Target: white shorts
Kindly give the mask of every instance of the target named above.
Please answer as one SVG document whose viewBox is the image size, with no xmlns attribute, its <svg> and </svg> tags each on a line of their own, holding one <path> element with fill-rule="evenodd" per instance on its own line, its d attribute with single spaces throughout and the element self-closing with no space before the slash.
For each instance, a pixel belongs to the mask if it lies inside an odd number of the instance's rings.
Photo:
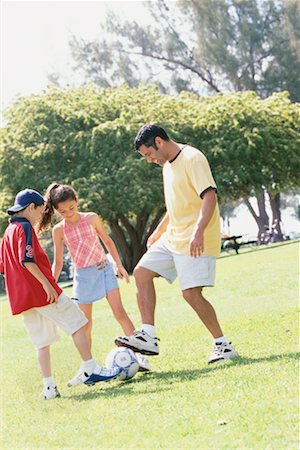
<svg viewBox="0 0 300 450">
<path fill-rule="evenodd" d="M 58 298 L 57 302 L 44 306 L 30 309 L 22 313 L 24 323 L 28 331 L 30 339 L 36 347 L 38 349 L 48 346 L 59 339 L 59 336 L 57 327 L 63 329 L 67 334 L 71 335 L 87 324 L 88 321 L 76 303 L 63 293 Z"/>
<path fill-rule="evenodd" d="M 152 271 L 165 278 L 171 284 L 176 278 L 178 276 L 181 290 L 197 287 L 214 286 L 216 267 L 216 257 L 204 255 L 196 258 L 189 255 L 175 254 L 165 246 L 163 237 L 151 246 L 149 250 L 145 253 L 138 263 L 136 267 L 143 267 Z"/>
</svg>

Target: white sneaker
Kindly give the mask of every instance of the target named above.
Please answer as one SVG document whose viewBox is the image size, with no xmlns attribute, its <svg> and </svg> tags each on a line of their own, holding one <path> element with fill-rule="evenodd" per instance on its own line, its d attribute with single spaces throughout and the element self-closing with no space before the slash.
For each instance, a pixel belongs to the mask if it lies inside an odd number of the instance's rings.
<svg viewBox="0 0 300 450">
<path fill-rule="evenodd" d="M 61 397 L 61 396 L 56 386 L 52 385 L 48 385 L 50 386 L 45 386 L 42 392 L 42 396 L 43 395 L 45 400 L 48 400 L 53 399 L 57 397 Z"/>
<path fill-rule="evenodd" d="M 92 374 L 88 376 L 84 375 L 86 376 L 86 378 L 83 382 L 84 384 L 89 385 L 93 385 L 98 382 L 103 381 L 108 381 L 113 380 L 118 378 L 123 371 L 123 369 L 118 367 L 113 367 L 109 369 L 98 364 L 97 364 Z"/>
<path fill-rule="evenodd" d="M 137 359 L 139 366 L 139 367 L 138 371 L 142 372 L 146 372 L 151 371 L 151 367 L 149 362 L 147 358 L 145 356 L 138 352 L 136 352 L 135 355 Z"/>
<path fill-rule="evenodd" d="M 239 356 L 238 353 L 230 342 L 226 343 L 215 344 L 213 351 L 210 356 L 208 360 L 208 364 L 213 363 L 227 359 L 232 359 Z"/>
<path fill-rule="evenodd" d="M 88 377 L 89 376 L 85 375 L 83 367 L 81 367 L 73 378 L 67 382 L 67 386 L 70 387 L 77 386 L 75 385 L 83 384 L 84 382 Z"/>
<path fill-rule="evenodd" d="M 144 331 L 135 331 L 133 335 L 121 337 L 117 337 L 115 340 L 115 344 L 118 346 L 123 346 L 127 347 L 131 349 L 135 352 L 138 352 L 145 355 L 159 355 L 159 350 L 158 343 L 159 339 L 156 337 L 153 338 Z"/>
</svg>

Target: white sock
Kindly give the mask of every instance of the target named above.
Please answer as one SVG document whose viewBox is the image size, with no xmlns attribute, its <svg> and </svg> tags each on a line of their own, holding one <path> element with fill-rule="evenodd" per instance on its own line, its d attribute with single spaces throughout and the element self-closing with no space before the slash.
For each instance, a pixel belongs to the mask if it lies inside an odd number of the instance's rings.
<svg viewBox="0 0 300 450">
<path fill-rule="evenodd" d="M 155 338 L 156 336 L 155 326 L 153 325 L 147 324 L 143 324 L 142 323 L 141 330 L 146 332 L 150 337 Z"/>
<path fill-rule="evenodd" d="M 50 377 L 44 378 L 43 379 L 43 383 L 45 387 L 51 386 L 55 386 L 55 382 L 51 376 Z"/>
<path fill-rule="evenodd" d="M 93 372 L 96 366 L 96 362 L 92 357 L 92 359 L 85 361 L 82 362 L 82 365 L 85 372 L 89 375 L 91 375 Z"/>
<path fill-rule="evenodd" d="M 226 336 L 222 336 L 220 337 L 219 337 L 215 339 L 214 340 L 214 344 L 221 344 L 225 343 L 228 344 L 228 338 L 227 340 Z"/>
</svg>

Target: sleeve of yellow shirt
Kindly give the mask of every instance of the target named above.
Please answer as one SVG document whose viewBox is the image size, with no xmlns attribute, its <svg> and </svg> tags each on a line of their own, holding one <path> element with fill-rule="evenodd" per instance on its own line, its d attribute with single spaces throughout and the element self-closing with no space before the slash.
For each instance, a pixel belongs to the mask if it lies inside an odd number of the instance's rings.
<svg viewBox="0 0 300 450">
<path fill-rule="evenodd" d="M 209 164 L 206 157 L 199 151 L 192 156 L 189 161 L 188 169 L 189 177 L 193 186 L 196 190 L 199 196 L 204 192 L 207 188 L 212 187 L 216 189 L 216 184 L 213 178 Z"/>
</svg>

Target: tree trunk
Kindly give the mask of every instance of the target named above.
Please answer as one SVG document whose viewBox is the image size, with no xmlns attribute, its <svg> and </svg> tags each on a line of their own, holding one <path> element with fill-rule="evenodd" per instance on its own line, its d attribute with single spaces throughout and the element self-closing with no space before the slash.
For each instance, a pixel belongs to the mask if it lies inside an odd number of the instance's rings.
<svg viewBox="0 0 300 450">
<path fill-rule="evenodd" d="M 262 188 L 260 195 L 257 195 L 256 198 L 259 212 L 257 215 L 249 200 L 245 198 L 244 201 L 250 212 L 257 224 L 258 228 L 258 234 L 257 236 L 259 244 L 265 243 L 269 230 L 269 217 L 266 211 L 265 204 L 265 193 Z"/>
<path fill-rule="evenodd" d="M 162 208 L 157 211 L 157 212 L 153 219 L 149 220 L 149 214 L 144 211 L 137 216 L 134 224 L 131 223 L 128 218 L 121 214 L 118 218 L 109 220 L 108 223 L 110 227 L 113 238 L 115 241 L 119 254 L 124 266 L 129 273 L 132 273 L 134 268 L 146 250 L 146 243 L 149 236 L 157 226 L 166 209 Z"/>
<path fill-rule="evenodd" d="M 281 228 L 281 220 L 280 201 L 280 193 L 276 193 L 276 194 L 272 196 L 273 195 L 269 192 L 268 191 L 272 213 L 272 242 L 281 242 L 285 239 L 284 238 Z"/>
</svg>

